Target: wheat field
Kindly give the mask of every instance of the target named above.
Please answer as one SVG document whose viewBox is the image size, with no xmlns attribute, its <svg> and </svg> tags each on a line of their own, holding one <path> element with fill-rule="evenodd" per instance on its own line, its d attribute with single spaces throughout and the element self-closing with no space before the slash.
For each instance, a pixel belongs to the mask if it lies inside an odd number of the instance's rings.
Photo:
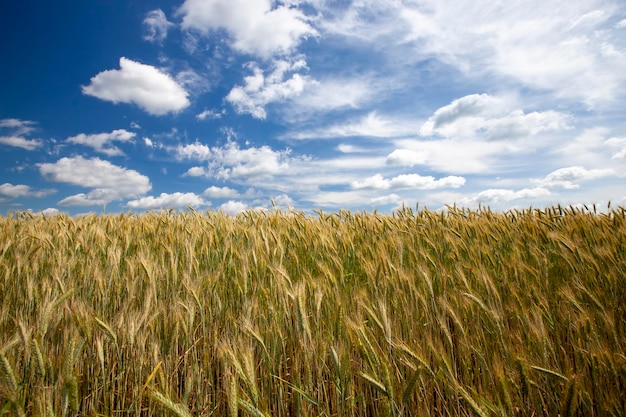
<svg viewBox="0 0 626 417">
<path fill-rule="evenodd" d="M 452 207 L 442 212 L 404 208 L 391 214 L 341 212 L 308 214 L 282 211 L 248 212 L 232 217 L 220 213 L 192 211 L 88 215 L 77 217 L 12 213 L 0 219 L 0 415 L 14 416 L 482 416 L 626 416 L 626 210 L 620 207 L 601 213 L 575 207 L 520 210 L 501 213 Z"/>
</svg>

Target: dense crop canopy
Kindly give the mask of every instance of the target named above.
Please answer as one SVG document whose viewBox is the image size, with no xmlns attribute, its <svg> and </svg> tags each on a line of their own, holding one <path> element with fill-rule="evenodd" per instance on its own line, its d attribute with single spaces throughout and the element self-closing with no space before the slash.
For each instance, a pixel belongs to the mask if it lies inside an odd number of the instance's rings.
<svg viewBox="0 0 626 417">
<path fill-rule="evenodd" d="M 296 212 L 249 212 L 233 217 L 215 213 L 173 212 L 89 216 L 73 218 L 62 215 L 47 217 L 22 213 L 0 218 L 0 409 L 13 415 L 159 415 L 356 416 L 625 415 L 626 407 L 626 214 L 622 207 L 600 215 L 586 210 L 556 208 L 498 213 L 451 208 L 446 212 L 401 210 L 391 215 L 344 212 L 312 216 Z"/>
</svg>

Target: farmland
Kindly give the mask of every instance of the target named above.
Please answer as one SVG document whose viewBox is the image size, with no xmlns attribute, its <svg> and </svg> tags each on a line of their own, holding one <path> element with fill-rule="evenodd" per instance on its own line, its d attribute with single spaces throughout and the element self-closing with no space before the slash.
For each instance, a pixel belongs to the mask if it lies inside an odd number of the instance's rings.
<svg viewBox="0 0 626 417">
<path fill-rule="evenodd" d="M 80 217 L 13 214 L 0 218 L 0 415 L 291 416 L 461 416 L 626 415 L 626 210 L 620 207 L 599 214 L 592 210 L 560 207 L 494 213 L 486 209 L 475 211 L 451 207 L 445 212 L 403 209 L 392 214 L 354 213 L 246 212 L 235 217 L 213 212 L 162 212 L 89 215 Z"/>
</svg>

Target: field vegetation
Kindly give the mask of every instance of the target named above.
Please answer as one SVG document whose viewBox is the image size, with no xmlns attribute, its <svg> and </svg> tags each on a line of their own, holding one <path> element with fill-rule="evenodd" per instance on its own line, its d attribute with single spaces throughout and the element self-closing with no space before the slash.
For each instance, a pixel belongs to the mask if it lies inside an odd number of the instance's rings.
<svg viewBox="0 0 626 417">
<path fill-rule="evenodd" d="M 600 214 L 586 209 L 556 207 L 497 213 L 484 209 L 472 211 L 452 207 L 443 212 L 403 209 L 390 215 L 346 212 L 309 214 L 283 211 L 247 212 L 234 217 L 212 212 L 159 212 L 75 217 L 13 213 L 0 218 L 0 415 L 25 416 L 433 416 L 626 416 L 626 209 L 619 207 Z"/>
</svg>

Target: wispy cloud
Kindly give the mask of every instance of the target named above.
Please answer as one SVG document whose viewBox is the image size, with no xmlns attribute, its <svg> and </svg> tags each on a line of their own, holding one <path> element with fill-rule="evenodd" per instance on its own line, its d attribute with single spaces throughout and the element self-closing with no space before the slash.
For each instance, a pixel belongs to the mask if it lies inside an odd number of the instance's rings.
<svg viewBox="0 0 626 417">
<path fill-rule="evenodd" d="M 413 121 L 408 121 L 392 117 L 380 116 L 375 110 L 366 115 L 356 119 L 311 129 L 299 129 L 282 135 L 281 139 L 294 139 L 298 140 L 315 139 L 337 139 L 349 137 L 359 137 L 390 138 L 416 134 L 419 130 L 419 124 Z"/>
<path fill-rule="evenodd" d="M 147 14 L 143 21 L 143 26 L 144 30 L 143 39 L 150 42 L 161 43 L 167 38 L 168 30 L 175 25 L 168 21 L 164 12 L 160 9 L 156 9 L 147 13 Z"/>
<path fill-rule="evenodd" d="M 9 135 L 0 135 L 0 144 L 32 151 L 41 148 L 43 145 L 43 141 L 39 139 L 28 139 L 25 137 L 37 129 L 36 126 L 37 124 L 33 121 L 10 118 L 11 119 L 0 119 L 0 132 L 4 131 L 9 133 Z"/>
<path fill-rule="evenodd" d="M 136 133 L 127 131 L 123 129 L 118 129 L 109 133 L 87 134 L 82 133 L 78 135 L 67 138 L 65 142 L 72 144 L 78 144 L 90 147 L 100 153 L 110 156 L 121 156 L 125 153 L 119 148 L 111 143 L 116 142 L 130 142 L 136 135 Z"/>
<path fill-rule="evenodd" d="M 557 6 L 537 0 L 514 0 L 502 3 L 480 0 L 463 8 L 453 3 L 434 0 L 401 2 L 383 0 L 375 2 L 353 2 L 348 7 L 338 8 L 327 5 L 324 11 L 330 16 L 323 23 L 324 30 L 346 39 L 354 39 L 369 44 L 382 44 L 395 59 L 411 57 L 416 62 L 435 59 L 448 65 L 468 77 L 496 76 L 529 88 L 553 92 L 556 96 L 581 101 L 590 106 L 602 105 L 625 93 L 626 56 L 623 52 L 625 38 L 617 32 L 622 26 L 611 23 L 621 16 L 617 2 L 596 0 L 585 2 L 559 2 Z"/>
<path fill-rule="evenodd" d="M 21 148 L 30 151 L 35 150 L 43 146 L 43 142 L 38 139 L 27 139 L 22 137 L 16 136 L 0 136 L 0 144 L 15 147 Z"/>
<path fill-rule="evenodd" d="M 226 114 L 226 110 L 222 109 L 221 111 L 217 111 L 213 109 L 208 109 L 210 110 L 205 110 L 200 113 L 196 114 L 196 119 L 203 121 L 204 120 L 211 120 L 220 119 Z"/>
<path fill-rule="evenodd" d="M 31 133 L 36 130 L 37 123 L 33 121 L 27 120 L 23 120 L 11 118 L 7 119 L 0 119 L 0 128 L 6 129 L 10 129 L 13 134 L 19 136 L 27 135 Z"/>
</svg>

